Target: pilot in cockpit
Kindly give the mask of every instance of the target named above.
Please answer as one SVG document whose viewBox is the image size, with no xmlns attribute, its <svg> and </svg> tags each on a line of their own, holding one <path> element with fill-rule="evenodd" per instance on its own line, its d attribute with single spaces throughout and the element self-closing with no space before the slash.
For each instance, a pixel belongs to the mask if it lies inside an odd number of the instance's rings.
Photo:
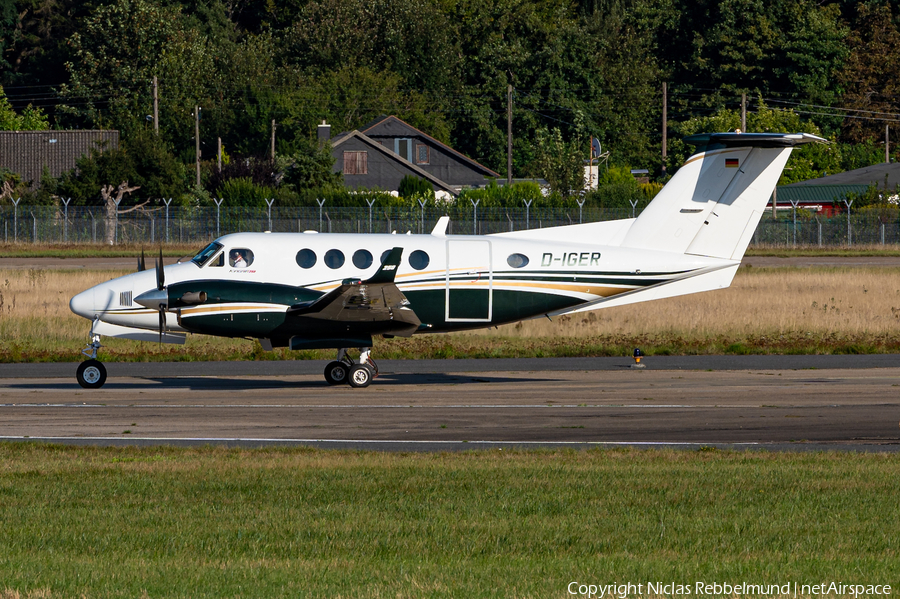
<svg viewBox="0 0 900 599">
<path fill-rule="evenodd" d="M 247 268 L 248 264 L 240 250 L 232 250 L 230 257 L 232 266 L 236 268 Z"/>
</svg>

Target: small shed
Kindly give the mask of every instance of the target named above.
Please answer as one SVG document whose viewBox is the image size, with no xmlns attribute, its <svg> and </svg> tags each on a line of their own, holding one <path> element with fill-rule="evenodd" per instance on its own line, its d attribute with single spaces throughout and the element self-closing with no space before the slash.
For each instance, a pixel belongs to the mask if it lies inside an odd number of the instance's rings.
<svg viewBox="0 0 900 599">
<path fill-rule="evenodd" d="M 95 148 L 101 150 L 117 148 L 119 143 L 119 132 L 115 130 L 49 130 L 45 131 L 0 131 L 0 168 L 4 168 L 19 175 L 22 181 L 33 187 L 39 186 L 44 167 L 56 178 L 65 172 L 75 168 L 77 160 Z"/>
<path fill-rule="evenodd" d="M 798 202 L 798 208 L 815 210 L 829 216 L 834 214 L 836 204 L 839 209 L 841 202 L 849 194 L 862 194 L 872 185 L 882 189 L 886 183 L 889 191 L 894 192 L 900 184 L 900 164 L 892 163 L 880 163 L 861 168 L 778 187 L 776 195 L 778 209 L 792 209 L 791 201 Z"/>
</svg>

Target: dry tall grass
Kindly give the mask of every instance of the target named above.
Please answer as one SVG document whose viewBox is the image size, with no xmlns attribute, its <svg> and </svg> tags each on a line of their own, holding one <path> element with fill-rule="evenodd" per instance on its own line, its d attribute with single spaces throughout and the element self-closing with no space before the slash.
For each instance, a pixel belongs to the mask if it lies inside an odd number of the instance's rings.
<svg viewBox="0 0 900 599">
<path fill-rule="evenodd" d="M 501 334 L 521 337 L 642 335 L 650 333 L 669 336 L 699 337 L 779 335 L 786 334 L 892 335 L 900 331 L 900 269 L 886 268 L 773 268 L 765 269 L 742 267 L 728 289 L 567 316 L 556 323 L 543 318 L 499 328 Z"/>
<path fill-rule="evenodd" d="M 380 353 L 391 357 L 489 355 L 542 355 L 542 348 L 553 347 L 556 355 L 573 355 L 563 346 L 571 341 L 577 353 L 592 355 L 602 346 L 641 344 L 653 351 L 717 352 L 734 344 L 747 344 L 756 351 L 768 347 L 775 351 L 832 351 L 836 345 L 856 344 L 869 347 L 863 351 L 895 351 L 900 323 L 900 268 L 778 268 L 766 269 L 741 267 L 730 289 L 567 316 L 550 321 L 539 319 L 464 334 L 429 336 L 380 343 Z M 94 285 L 125 273 L 116 271 L 0 270 L 0 360 L 79 359 L 78 351 L 87 340 L 89 322 L 69 312 L 68 301 L 75 294 Z M 125 359 L 139 359 L 148 354 L 183 359 L 192 357 L 246 358 L 255 356 L 249 342 L 190 335 L 186 347 L 176 347 L 104 338 L 107 350 Z"/>
</svg>

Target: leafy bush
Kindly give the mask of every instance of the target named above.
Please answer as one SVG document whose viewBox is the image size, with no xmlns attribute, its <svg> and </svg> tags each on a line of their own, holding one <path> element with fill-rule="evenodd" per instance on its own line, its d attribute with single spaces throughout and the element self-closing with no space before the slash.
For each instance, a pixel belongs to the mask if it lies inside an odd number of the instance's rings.
<svg viewBox="0 0 900 599">
<path fill-rule="evenodd" d="M 432 184 L 425 180 L 411 175 L 405 175 L 401 181 L 398 188 L 398 193 L 400 197 L 409 200 L 434 200 L 435 194 Z"/>
<path fill-rule="evenodd" d="M 535 182 L 518 182 L 511 185 L 497 185 L 496 181 L 492 180 L 484 188 L 472 189 L 463 189 L 457 199 L 457 205 L 467 206 L 472 202 L 478 202 L 479 208 L 490 207 L 500 207 L 507 208 L 511 207 L 522 208 L 525 201 L 532 201 L 536 207 L 546 202 L 547 198 L 543 195 L 540 186 Z"/>
<path fill-rule="evenodd" d="M 257 184 L 250 177 L 239 177 L 225 180 L 216 190 L 216 197 L 220 198 L 224 198 L 228 205 L 233 206 L 258 207 L 267 207 L 266 199 L 271 199 L 275 197 L 276 193 L 275 188 Z"/>
</svg>

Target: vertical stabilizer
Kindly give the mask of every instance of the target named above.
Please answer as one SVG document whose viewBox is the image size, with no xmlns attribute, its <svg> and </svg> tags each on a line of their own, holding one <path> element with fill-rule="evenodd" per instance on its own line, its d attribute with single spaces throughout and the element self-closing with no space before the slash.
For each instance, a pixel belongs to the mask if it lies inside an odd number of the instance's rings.
<svg viewBox="0 0 900 599">
<path fill-rule="evenodd" d="M 744 253 L 793 147 L 799 144 L 825 140 L 808 134 L 753 134 L 721 133 L 696 135 L 684 140 L 698 147 L 698 152 L 689 159 L 631 226 L 621 246 L 739 260 Z"/>
</svg>

